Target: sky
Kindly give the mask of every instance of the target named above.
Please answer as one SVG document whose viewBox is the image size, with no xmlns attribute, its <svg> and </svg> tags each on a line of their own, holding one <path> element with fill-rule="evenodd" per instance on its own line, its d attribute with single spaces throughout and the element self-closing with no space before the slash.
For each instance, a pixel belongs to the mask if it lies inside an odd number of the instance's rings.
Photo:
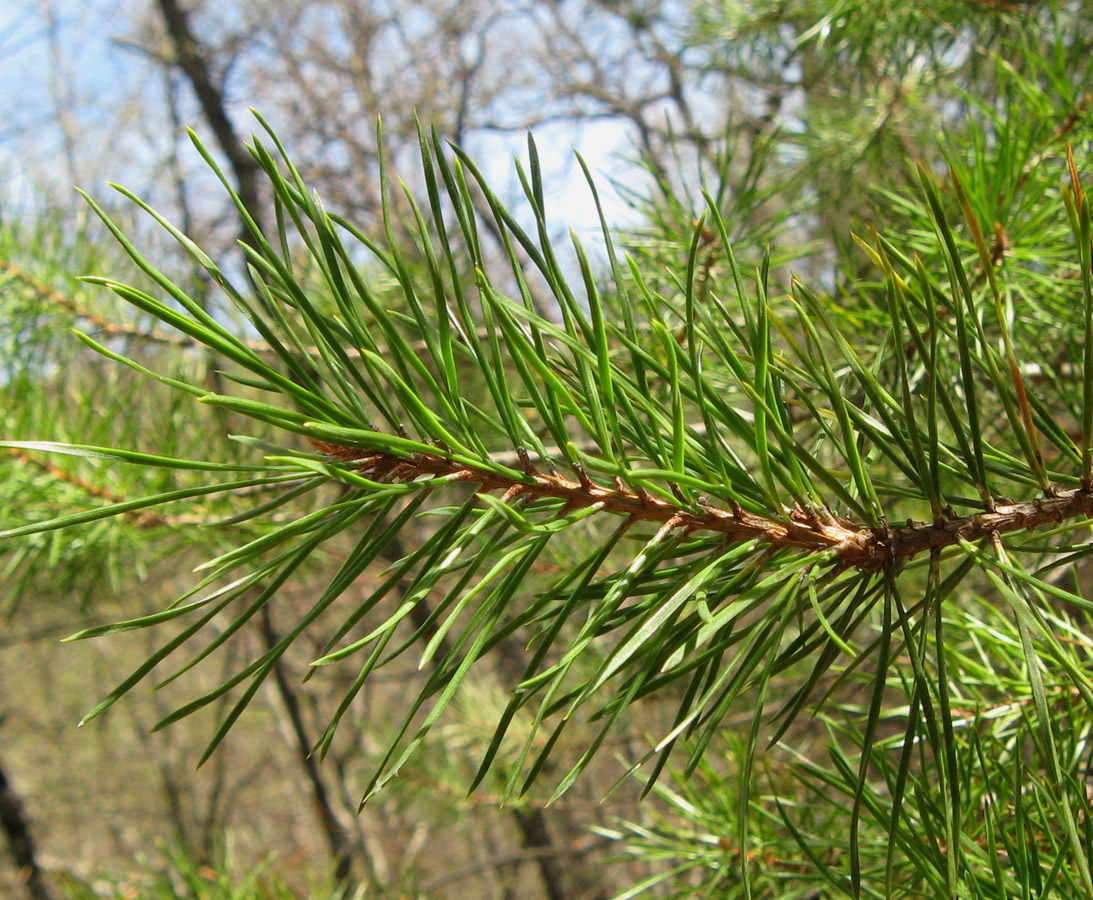
<svg viewBox="0 0 1093 900">
<path fill-rule="evenodd" d="M 101 196 L 105 182 L 120 182 L 143 195 L 162 188 L 162 159 L 168 149 L 165 123 L 138 122 L 137 107 L 127 111 L 122 104 L 142 78 L 151 81 L 151 70 L 117 40 L 135 0 L 0 0 L 0 211 L 32 213 L 43 194 L 64 207 L 80 205 L 75 185 Z M 600 245 L 598 217 L 591 194 L 572 151 L 579 151 L 593 172 L 609 222 L 625 224 L 631 211 L 608 183 L 633 167 L 624 160 L 630 135 L 617 123 L 599 120 L 578 126 L 548 125 L 536 131 L 547 187 L 547 207 L 558 229 L 572 228 L 593 250 Z M 474 153 L 500 197 L 516 196 L 519 188 L 512 156 L 526 157 L 525 134 L 476 136 Z M 126 140 L 114 130 L 119 120 L 141 138 Z M 202 120 L 186 122 L 214 144 Z M 67 121 L 58 116 L 58 105 L 73 110 Z M 248 133 L 250 122 L 236 122 L 240 133 Z M 144 89 L 162 91 L 161 84 L 150 84 Z"/>
</svg>

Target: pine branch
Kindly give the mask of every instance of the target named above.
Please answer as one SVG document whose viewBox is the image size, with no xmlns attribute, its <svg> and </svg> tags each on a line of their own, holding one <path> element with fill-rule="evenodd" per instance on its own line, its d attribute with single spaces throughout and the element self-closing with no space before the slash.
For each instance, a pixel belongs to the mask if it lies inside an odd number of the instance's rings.
<svg viewBox="0 0 1093 900">
<path fill-rule="evenodd" d="M 46 286 L 11 261 L 0 260 L 0 275 L 21 284 L 32 291 L 37 299 L 56 305 L 78 319 L 88 322 L 97 333 L 113 338 L 168 345 L 179 348 L 189 348 L 203 346 L 200 341 L 186 335 L 169 333 L 156 329 L 147 330 L 131 324 L 114 322 L 88 310 L 62 292 Z M 277 350 L 264 341 L 248 339 L 239 342 L 246 348 L 266 357 L 276 357 Z M 320 356 L 320 349 L 313 345 L 303 345 L 301 354 L 308 359 Z M 410 350 L 419 354 L 428 351 L 427 341 L 420 340 L 410 344 Z M 359 359 L 362 353 L 359 349 L 348 347 L 344 352 L 349 359 Z M 488 329 L 480 328 L 473 333 L 476 340 L 483 341 L 488 339 Z"/>
<path fill-rule="evenodd" d="M 108 489 L 81 478 L 55 465 L 39 460 L 17 447 L 7 447 L 9 455 L 23 463 L 38 470 L 52 479 L 76 488 L 89 497 L 104 501 L 111 505 L 123 503 L 130 498 L 120 498 Z M 207 518 L 199 516 L 171 518 L 159 512 L 150 510 L 134 510 L 125 514 L 138 528 L 167 527 L 173 525 L 177 527 L 190 527 L 203 523 Z"/>
<path fill-rule="evenodd" d="M 759 541 L 776 549 L 795 548 L 817 553 L 830 552 L 837 566 L 875 573 L 926 552 L 938 552 L 963 540 L 971 542 L 997 534 L 1032 530 L 1043 525 L 1093 517 L 1093 491 L 1079 488 L 1021 502 L 998 503 L 992 510 L 959 517 L 951 513 L 942 521 L 932 523 L 908 520 L 906 526 L 871 528 L 829 516 L 825 522 L 816 513 L 798 508 L 787 511 L 785 520 L 777 521 L 747 512 L 737 505 L 731 509 L 715 508 L 703 502 L 699 512 L 625 487 L 619 480 L 612 489 L 592 481 L 584 472 L 576 483 L 556 473 L 544 474 L 534 469 L 525 450 L 516 454 L 525 464 L 527 479 L 519 480 L 456 461 L 439 454 L 418 453 L 406 458 L 386 451 L 369 451 L 312 439 L 312 444 L 333 458 L 351 464 L 352 470 L 383 483 L 408 483 L 433 476 L 480 485 L 483 492 L 501 491 L 506 504 L 520 498 L 565 500 L 566 512 L 591 508 L 639 522 L 659 523 L 680 532 L 711 531 L 724 535 L 729 542 Z"/>
<path fill-rule="evenodd" d="M 155 329 L 148 331 L 129 324 L 113 322 L 87 310 L 70 297 L 59 291 L 43 284 L 11 261 L 0 260 L 0 273 L 5 277 L 22 285 L 32 291 L 37 299 L 54 305 L 66 311 L 77 319 L 87 321 L 100 333 L 109 337 L 130 339 L 150 343 L 160 343 L 180 347 L 196 346 L 197 342 L 190 338 L 181 335 L 171 334 Z"/>
<path fill-rule="evenodd" d="M 270 179 L 279 212 L 277 234 L 255 234 L 249 283 L 261 296 L 237 288 L 206 253 L 135 195 L 125 192 L 189 251 L 263 339 L 254 346 L 143 257 L 98 205 L 93 207 L 161 296 L 106 278 L 91 278 L 226 360 L 226 394 L 155 372 L 85 338 L 105 354 L 261 429 L 238 439 L 265 456 L 256 478 L 210 486 L 216 492 L 292 482 L 292 488 L 236 518 L 267 520 L 271 530 L 204 563 L 202 589 L 230 576 L 237 579 L 192 604 L 201 611 L 185 641 L 259 579 L 265 586 L 213 644 L 232 639 L 318 547 L 344 533 L 354 543 L 306 616 L 261 658 L 163 720 L 166 725 L 250 682 L 213 737 L 205 756 L 218 746 L 284 650 L 383 558 L 391 565 L 353 610 L 326 634 L 316 667 L 367 657 L 319 744 L 327 748 L 345 711 L 372 672 L 419 644 L 427 680 L 396 727 L 365 797 L 381 789 L 419 747 L 478 659 L 516 637 L 532 650 L 475 778 L 488 773 L 516 716 L 541 703 L 504 790 L 509 797 L 526 790 L 545 766 L 534 735 L 551 720 L 559 733 L 589 707 L 609 730 L 630 705 L 673 684 L 686 683 L 671 730 L 650 752 L 654 782 L 678 741 L 694 739 L 693 767 L 736 700 L 767 687 L 775 673 L 804 670 L 801 690 L 784 704 L 782 734 L 841 658 L 854 670 L 876 664 L 879 697 L 894 645 L 919 646 L 914 630 L 950 588 L 939 572 L 941 550 L 990 579 L 1016 578 L 1015 604 L 1043 583 L 1008 561 L 1001 576 L 970 542 L 1093 516 L 1088 421 L 1071 441 L 1042 400 L 1023 391 L 1021 354 L 1029 358 L 1027 325 L 1010 317 L 1001 288 L 1021 259 L 1001 229 L 989 246 L 969 177 L 952 175 L 963 220 L 953 224 L 953 199 L 923 170 L 914 241 L 875 234 L 862 243 L 883 283 L 859 279 L 860 309 L 793 279 L 783 294 L 771 288 L 769 258 L 750 281 L 736 261 L 722 212 L 711 197 L 705 218 L 693 223 L 686 273 L 646 276 L 637 260 L 620 261 L 603 224 L 611 275 L 600 283 L 576 241 L 583 293 L 571 283 L 550 243 L 534 143 L 523 185 L 537 223 L 532 235 L 504 208 L 467 156 L 421 134 L 430 219 L 412 200 L 414 246 L 403 246 L 384 192 L 385 246 L 321 207 L 269 129 L 272 148 L 255 139 L 251 153 Z M 485 199 L 509 253 L 517 292 L 499 290 L 480 252 L 471 181 Z M 568 554 L 582 535 L 554 536 L 595 516 L 616 520 L 560 574 L 541 564 L 546 547 Z M 932 558 L 925 593 L 905 603 L 898 595 L 904 564 L 919 553 Z M 557 305 L 549 319 L 533 307 L 516 248 L 533 262 Z M 180 604 L 154 616 L 85 630 L 79 637 L 145 627 L 191 612 Z M 169 644 L 88 715 L 99 715 L 176 650 Z M 341 492 L 286 521 L 277 518 L 294 500 L 333 482 Z M 108 450 L 123 461 L 182 468 L 228 466 Z M 1088 244 L 1088 208 L 1074 187 L 1070 231 Z M 98 511 L 9 530 L 15 536 L 99 518 Z M 559 795 L 573 783 L 602 742 L 602 735 L 559 781 Z M 1051 369 L 1049 387 L 1073 411 L 1082 401 Z M 1040 457 L 1038 428 L 1062 451 L 1049 473 Z M 443 487 L 471 487 L 459 504 L 444 506 Z M 1040 495 L 1017 503 L 1002 497 L 1034 483 Z M 880 636 L 855 647 L 881 607 Z M 1093 280 L 1083 256 L 1084 303 L 1093 309 Z M 401 532 L 422 513 L 430 517 L 405 545 Z M 148 499 L 163 503 L 204 490 L 188 488 Z M 389 279 L 378 294 L 368 278 L 369 265 Z M 1077 378 L 1093 397 L 1093 362 Z M 976 280 L 968 260 L 977 259 L 992 294 Z M 925 685 L 926 664 L 916 658 L 915 683 Z M 242 215 L 247 205 L 218 172 Z M 300 453 L 300 434 L 319 452 Z M 906 579 L 921 589 L 921 567 Z"/>
<path fill-rule="evenodd" d="M 122 506 L 131 502 L 136 498 L 121 495 L 89 480 L 50 463 L 38 459 L 19 446 L 11 446 L 12 442 L 4 442 L 10 455 L 23 464 L 36 469 L 55 481 L 75 488 L 90 498 L 104 502 L 109 506 Z M 168 514 L 148 509 L 129 510 L 118 514 L 140 529 L 167 528 L 182 531 L 211 524 L 210 515 L 206 512 Z M 237 500 L 269 493 L 308 479 L 305 475 L 295 479 L 283 479 L 273 483 L 251 485 L 233 490 L 231 495 Z M 270 524 L 281 524 L 293 518 L 293 513 L 269 512 L 264 517 Z"/>
</svg>

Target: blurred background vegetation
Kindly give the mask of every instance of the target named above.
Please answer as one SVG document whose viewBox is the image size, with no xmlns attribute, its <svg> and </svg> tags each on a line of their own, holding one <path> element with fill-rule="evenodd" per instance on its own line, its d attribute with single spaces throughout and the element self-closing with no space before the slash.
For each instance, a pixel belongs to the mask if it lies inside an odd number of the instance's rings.
<svg viewBox="0 0 1093 900">
<path fill-rule="evenodd" d="M 0 20 L 0 111 L 0 430 L 5 438 L 71 440 L 204 459 L 210 434 L 231 432 L 231 414 L 195 405 L 92 352 L 70 335 L 72 326 L 153 369 L 216 385 L 205 350 L 154 325 L 75 276 L 123 272 L 122 256 L 70 189 L 77 184 L 107 203 L 103 181 L 120 181 L 166 214 L 229 269 L 240 269 L 243 224 L 184 135 L 192 125 L 259 220 L 273 214 L 256 166 L 243 149 L 254 107 L 272 123 L 311 187 L 366 234 L 382 234 L 375 118 L 382 114 L 386 154 L 412 194 L 423 197 L 414 114 L 483 163 L 500 195 L 524 215 L 510 159 L 531 129 L 543 154 L 549 218 L 557 230 L 598 228 L 593 202 L 569 149 L 576 145 L 593 166 L 612 226 L 651 284 L 681 277 L 705 191 L 715 198 L 739 259 L 756 262 L 769 247 L 776 280 L 793 272 L 868 313 L 848 287 L 869 264 L 849 236 L 879 223 L 910 237 L 928 233 L 928 214 L 912 200 L 919 162 L 936 175 L 953 163 L 973 192 L 1000 255 L 1035 245 L 1031 278 L 1064 263 L 1040 210 L 1059 185 L 1065 144 L 1088 161 L 1093 5 L 999 0 L 700 2 L 660 0 L 84 0 L 16 0 Z M 0 775 L 7 833 L 24 835 L 0 873 L 4 897 L 329 897 L 348 878 L 363 896 L 594 899 L 647 890 L 677 897 L 729 891 L 736 844 L 725 839 L 739 817 L 739 736 L 728 730 L 695 776 L 638 806 L 639 785 L 611 786 L 646 747 L 643 737 L 669 728 L 674 706 L 648 701 L 575 788 L 549 808 L 534 793 L 502 807 L 490 781 L 468 797 L 465 788 L 523 663 L 517 646 L 505 649 L 466 688 L 441 735 L 389 791 L 356 814 L 361 791 L 419 671 L 388 669 L 358 697 L 322 765 L 308 755 L 351 676 L 331 666 L 302 681 L 322 643 L 292 647 L 227 743 L 195 773 L 213 718 L 199 716 L 151 733 L 173 704 L 149 691 L 78 732 L 73 723 L 149 654 L 157 633 L 61 647 L 57 640 L 83 624 L 158 610 L 191 587 L 190 573 L 232 530 L 235 541 L 259 526 L 217 500 L 176 516 L 143 512 L 10 545 L 0 557 Z M 14 450 L 0 464 L 0 525 L 157 491 L 157 472 Z M 227 672 L 279 638 L 347 550 L 334 542 L 222 664 Z M 117 211 L 136 244 L 218 316 L 229 317 L 202 273 L 148 221 Z M 770 853 L 748 861 L 764 896 L 839 896 L 833 886 L 796 880 L 769 807 Z M 788 786 L 797 767 L 827 765 L 835 721 L 803 726 L 791 752 L 775 748 L 764 759 L 768 777 Z M 968 667 L 994 686 L 1021 665 L 993 649 L 968 655 Z M 818 856 L 835 863 L 846 819 L 810 822 Z M 955 629 L 991 631 L 989 604 L 953 611 Z M 703 279 L 725 278 L 724 260 L 700 255 Z M 796 684 L 773 684 L 774 701 L 790 699 Z M 561 541 L 546 568 L 570 563 Z"/>
</svg>

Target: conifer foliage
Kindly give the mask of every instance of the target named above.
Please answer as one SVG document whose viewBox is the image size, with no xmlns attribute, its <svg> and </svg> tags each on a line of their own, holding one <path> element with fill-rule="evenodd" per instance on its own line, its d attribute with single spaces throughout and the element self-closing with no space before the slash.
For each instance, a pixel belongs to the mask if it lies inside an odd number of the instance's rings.
<svg viewBox="0 0 1093 900">
<path fill-rule="evenodd" d="M 365 802 L 410 762 L 470 674 L 506 641 L 520 640 L 526 663 L 478 759 L 473 787 L 500 767 L 509 798 L 546 779 L 553 798 L 569 789 L 611 734 L 653 702 L 670 704 L 670 716 L 628 770 L 701 831 L 734 833 L 693 844 L 678 827 L 617 826 L 631 853 L 688 860 L 642 887 L 685 893 L 670 877 L 690 867 L 728 896 L 1025 896 L 1093 895 L 1088 788 L 1093 689 L 1087 567 L 1093 511 L 1093 317 L 1087 107 L 1060 48 L 1055 71 L 998 63 L 991 103 L 967 96 L 968 121 L 871 193 L 872 206 L 838 236 L 835 268 L 761 253 L 737 233 L 724 192 L 702 195 L 676 248 L 602 228 L 602 254 L 554 240 L 534 141 L 517 169 L 524 196 L 516 213 L 499 200 L 468 155 L 421 129 L 421 196 L 382 173 L 382 241 L 325 209 L 264 122 L 249 149 L 270 187 L 277 230 L 249 236 L 246 273 L 227 271 L 133 193 L 121 192 L 171 234 L 232 307 L 215 312 L 148 260 L 91 196 L 88 200 L 140 271 L 131 282 L 102 274 L 87 279 L 214 355 L 222 372 L 215 387 L 117 353 L 108 335 L 79 334 L 85 344 L 223 415 L 232 435 L 208 442 L 205 460 L 157 452 L 154 440 L 126 447 L 8 440 L 12 452 L 74 456 L 173 473 L 155 491 L 6 529 L 8 543 L 121 515 L 196 516 L 246 538 L 214 552 L 183 599 L 156 614 L 78 632 L 79 639 L 171 624 L 164 645 L 87 716 L 96 717 L 162 665 L 186 671 L 244 632 L 317 552 L 342 545 L 336 573 L 287 635 L 214 689 L 183 704 L 162 725 L 232 696 L 205 756 L 223 740 L 287 648 L 307 631 L 325 646 L 312 665 L 347 667 L 354 676 L 316 751 L 325 752 L 360 688 L 386 666 L 408 654 L 427 672 L 368 787 Z M 578 721 L 587 729 L 581 751 L 558 768 L 560 737 Z M 835 13 L 803 42 L 849 28 Z M 791 765 L 767 764 L 773 744 L 797 754 Z M 796 223 L 788 200 L 776 217 L 785 238 Z"/>
</svg>

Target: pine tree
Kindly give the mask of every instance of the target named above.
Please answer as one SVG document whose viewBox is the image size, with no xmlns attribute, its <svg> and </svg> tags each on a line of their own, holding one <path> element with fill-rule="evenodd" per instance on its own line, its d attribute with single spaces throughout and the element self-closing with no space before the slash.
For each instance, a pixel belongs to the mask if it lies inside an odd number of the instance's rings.
<svg viewBox="0 0 1093 900">
<path fill-rule="evenodd" d="M 534 141 L 518 169 L 528 219 L 507 209 L 468 156 L 422 128 L 423 200 L 382 174 L 383 241 L 322 207 L 264 121 L 249 150 L 268 183 L 278 228 L 249 235 L 246 273 L 217 263 L 135 195 L 123 190 L 199 264 L 238 318 L 216 312 L 146 258 L 93 197 L 88 202 L 139 269 L 139 280 L 88 277 L 167 329 L 163 338 L 209 349 L 221 373 L 213 384 L 115 350 L 108 327 L 79 340 L 192 404 L 194 435 L 130 433 L 106 444 L 5 441 L 25 460 L 87 458 L 150 478 L 148 493 L 101 493 L 101 503 L 9 528 L 0 535 L 27 555 L 48 534 L 123 516 L 140 525 L 187 530 L 194 521 L 252 528 L 235 546 L 216 548 L 185 597 L 158 614 L 79 631 L 75 639 L 181 622 L 163 646 L 87 716 L 94 718 L 227 617 L 183 669 L 258 624 L 283 585 L 332 541 L 347 547 L 331 580 L 294 627 L 219 686 L 178 708 L 162 725 L 232 696 L 205 754 L 215 751 L 288 647 L 305 632 L 322 635 L 316 666 L 347 666 L 354 676 L 316 749 L 322 756 L 362 685 L 406 654 L 428 671 L 361 802 L 399 776 L 477 667 L 516 639 L 524 646 L 523 667 L 477 759 L 471 790 L 501 770 L 505 797 L 516 798 L 546 778 L 555 799 L 571 788 L 611 735 L 653 702 L 670 703 L 671 717 L 629 768 L 681 818 L 609 831 L 643 858 L 681 860 L 640 886 L 691 897 L 686 869 L 726 896 L 1091 896 L 1089 762 L 1093 699 L 1085 560 L 1093 511 L 1093 314 L 1087 112 L 1078 9 L 928 5 L 904 13 L 865 3 L 819 15 L 802 3 L 797 51 L 804 75 L 844 62 L 847 96 L 869 96 L 862 72 L 887 59 L 872 89 L 888 96 L 888 113 L 871 133 L 855 125 L 851 164 L 823 163 L 840 110 L 809 107 L 819 125 L 755 146 L 744 178 L 726 152 L 708 194 L 686 185 L 690 164 L 659 178 L 641 229 L 620 236 L 603 223 L 604 272 L 578 239 L 555 247 Z M 838 232 L 829 247 L 763 250 L 807 225 Z M 365 600 L 347 608 L 340 597 L 382 561 L 384 570 Z M 561 736 L 591 721 L 579 754 L 558 769 Z M 727 27 L 736 11 L 711 9 L 700 38 L 710 43 Z M 943 118 L 940 147 L 913 128 L 927 108 Z M 506 251 L 499 262 L 483 238 L 487 226 Z"/>
</svg>

